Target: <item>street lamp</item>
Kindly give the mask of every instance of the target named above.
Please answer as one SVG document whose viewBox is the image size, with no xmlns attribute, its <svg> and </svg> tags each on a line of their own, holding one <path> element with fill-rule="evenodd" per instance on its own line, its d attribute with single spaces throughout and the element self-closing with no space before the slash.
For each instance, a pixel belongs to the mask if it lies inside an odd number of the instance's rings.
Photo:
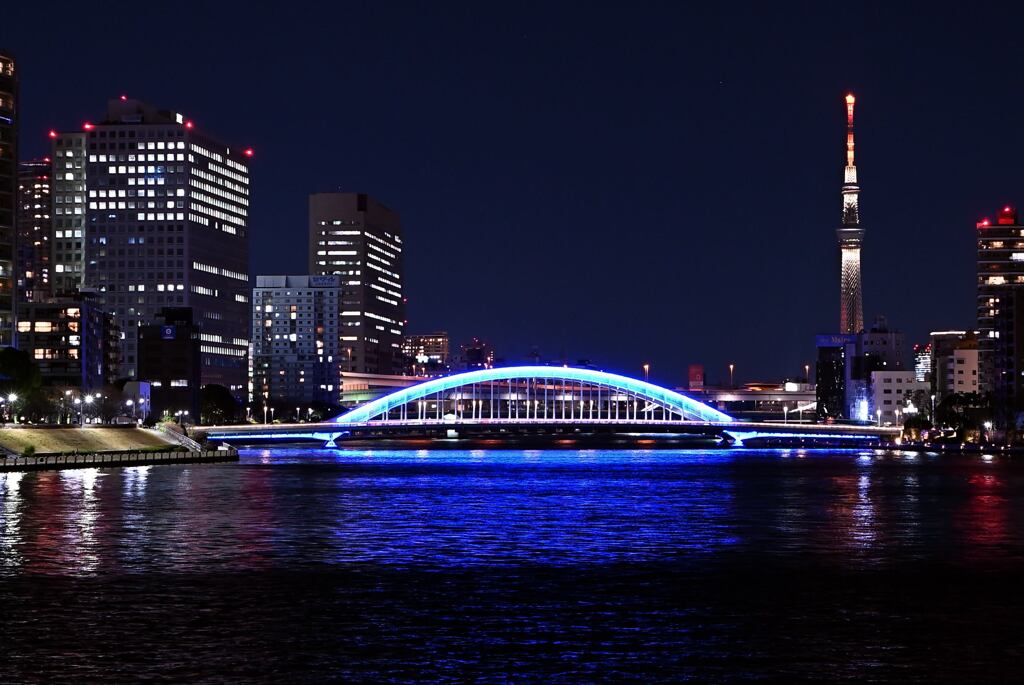
<svg viewBox="0 0 1024 685">
<path fill-rule="evenodd" d="M 126 399 L 126 406 L 130 407 L 132 411 L 132 416 L 134 420 L 135 417 L 135 404 L 133 400 L 132 399 L 128 399 L 127 401 Z"/>
<path fill-rule="evenodd" d="M 263 406 L 264 420 L 264 424 L 267 424 L 267 418 L 268 408 L 266 404 Z"/>
<path fill-rule="evenodd" d="M 86 405 L 90 405 L 94 400 L 93 395 L 85 395 L 82 401 L 83 403 L 81 410 L 81 423 L 84 427 L 85 421 L 85 411 Z"/>
<path fill-rule="evenodd" d="M 273 407 L 270 408 L 270 412 L 271 422 L 275 421 L 274 420 L 274 414 L 275 408 Z"/>
<path fill-rule="evenodd" d="M 788 413 L 789 409 L 787 405 L 783 407 L 784 413 L 784 423 L 788 424 Z"/>
<path fill-rule="evenodd" d="M 644 379 L 646 383 L 649 379 L 649 376 L 650 364 L 648 363 L 644 363 L 642 367 L 644 372 Z"/>
<path fill-rule="evenodd" d="M 307 407 L 307 422 L 311 422 L 311 417 L 312 409 L 311 407 Z"/>
<path fill-rule="evenodd" d="M 730 388 L 734 387 L 734 372 L 735 364 L 731 363 L 728 365 L 730 377 Z"/>
<path fill-rule="evenodd" d="M 881 424 L 881 413 L 882 413 L 881 409 L 876 409 L 877 424 L 880 428 Z"/>
<path fill-rule="evenodd" d="M 933 392 L 931 395 L 931 419 L 932 427 L 936 429 L 937 425 L 935 414 L 935 404 L 936 396 Z"/>
<path fill-rule="evenodd" d="M 809 363 L 804 365 L 805 371 L 805 379 L 807 384 L 810 384 L 811 380 L 810 379 L 809 369 L 810 367 Z"/>
</svg>

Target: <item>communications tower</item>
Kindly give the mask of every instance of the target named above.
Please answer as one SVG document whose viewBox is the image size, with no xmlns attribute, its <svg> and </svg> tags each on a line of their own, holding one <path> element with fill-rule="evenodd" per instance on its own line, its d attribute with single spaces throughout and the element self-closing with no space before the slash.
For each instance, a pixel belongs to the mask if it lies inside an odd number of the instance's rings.
<svg viewBox="0 0 1024 685">
<path fill-rule="evenodd" d="M 859 192 L 857 173 L 854 157 L 854 112 L 855 98 L 853 94 L 849 94 L 845 97 L 848 123 L 846 161 L 842 191 L 843 201 L 842 224 L 837 231 L 841 260 L 841 279 L 840 332 L 848 334 L 858 333 L 863 330 L 863 314 L 861 260 L 861 249 L 864 232 L 860 225 L 858 200 Z"/>
</svg>

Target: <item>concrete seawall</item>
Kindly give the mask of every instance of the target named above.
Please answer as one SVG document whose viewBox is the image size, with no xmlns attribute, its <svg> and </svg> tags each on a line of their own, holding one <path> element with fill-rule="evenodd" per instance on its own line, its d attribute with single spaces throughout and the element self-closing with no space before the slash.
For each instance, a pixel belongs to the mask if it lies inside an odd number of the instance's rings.
<svg viewBox="0 0 1024 685">
<path fill-rule="evenodd" d="M 160 452 L 134 452 L 45 455 L 26 457 L 0 456 L 0 472 L 8 471 L 48 470 L 74 468 L 118 467 L 163 464 L 181 464 L 238 461 L 238 451 L 232 448 L 228 450 L 215 450 Z"/>
</svg>

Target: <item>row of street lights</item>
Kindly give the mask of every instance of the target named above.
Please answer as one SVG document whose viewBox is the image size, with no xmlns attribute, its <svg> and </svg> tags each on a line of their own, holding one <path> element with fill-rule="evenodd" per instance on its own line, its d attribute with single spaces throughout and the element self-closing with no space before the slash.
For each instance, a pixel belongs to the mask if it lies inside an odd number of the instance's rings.
<svg viewBox="0 0 1024 685">
<path fill-rule="evenodd" d="M 268 412 L 270 422 L 274 422 L 274 416 L 275 408 L 267 405 L 263 405 L 264 424 L 268 424 Z M 312 407 L 306 407 L 306 421 L 310 423 L 313 410 Z M 302 407 L 296 407 L 295 412 L 296 422 L 300 422 Z M 246 408 L 246 415 L 247 422 L 251 421 L 252 408 L 248 406 Z"/>
</svg>

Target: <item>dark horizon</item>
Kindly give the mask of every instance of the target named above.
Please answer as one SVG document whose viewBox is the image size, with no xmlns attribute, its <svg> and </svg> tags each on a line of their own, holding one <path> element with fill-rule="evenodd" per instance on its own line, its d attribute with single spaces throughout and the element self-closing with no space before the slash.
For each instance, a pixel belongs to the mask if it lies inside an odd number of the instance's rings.
<svg viewBox="0 0 1024 685">
<path fill-rule="evenodd" d="M 478 335 L 509 360 L 525 357 L 535 345 L 546 358 L 589 359 L 598 366 L 639 376 L 646 361 L 656 382 L 682 384 L 688 363 L 704 363 L 709 383 L 725 380 L 734 361 L 737 381 L 796 377 L 815 357 L 814 336 L 839 328 L 838 255 L 846 92 L 857 94 L 857 159 L 861 180 L 865 324 L 881 313 L 906 334 L 908 348 L 934 330 L 975 326 L 975 221 L 1024 198 L 1024 172 L 1016 162 L 1024 137 L 1014 117 L 1023 101 L 1015 43 L 995 33 L 1021 16 L 869 5 L 861 11 L 815 6 L 737 10 L 652 4 L 639 9 L 528 5 L 496 7 L 391 5 L 325 8 L 315 16 L 280 17 L 258 7 L 243 15 L 227 6 L 203 7 L 201 26 L 143 7 L 127 19 L 74 8 L 75 22 L 51 21 L 58 9 L 18 5 L 7 12 L 18 33 L 0 35 L 20 61 L 22 159 L 47 153 L 49 128 L 72 129 L 102 115 L 107 99 L 123 94 L 182 112 L 225 141 L 254 149 L 251 274 L 304 273 L 307 195 L 333 189 L 368 192 L 403 216 L 410 333 L 448 329 L 455 343 Z M 199 17 L 186 3 L 176 7 L 179 17 Z"/>
</svg>

